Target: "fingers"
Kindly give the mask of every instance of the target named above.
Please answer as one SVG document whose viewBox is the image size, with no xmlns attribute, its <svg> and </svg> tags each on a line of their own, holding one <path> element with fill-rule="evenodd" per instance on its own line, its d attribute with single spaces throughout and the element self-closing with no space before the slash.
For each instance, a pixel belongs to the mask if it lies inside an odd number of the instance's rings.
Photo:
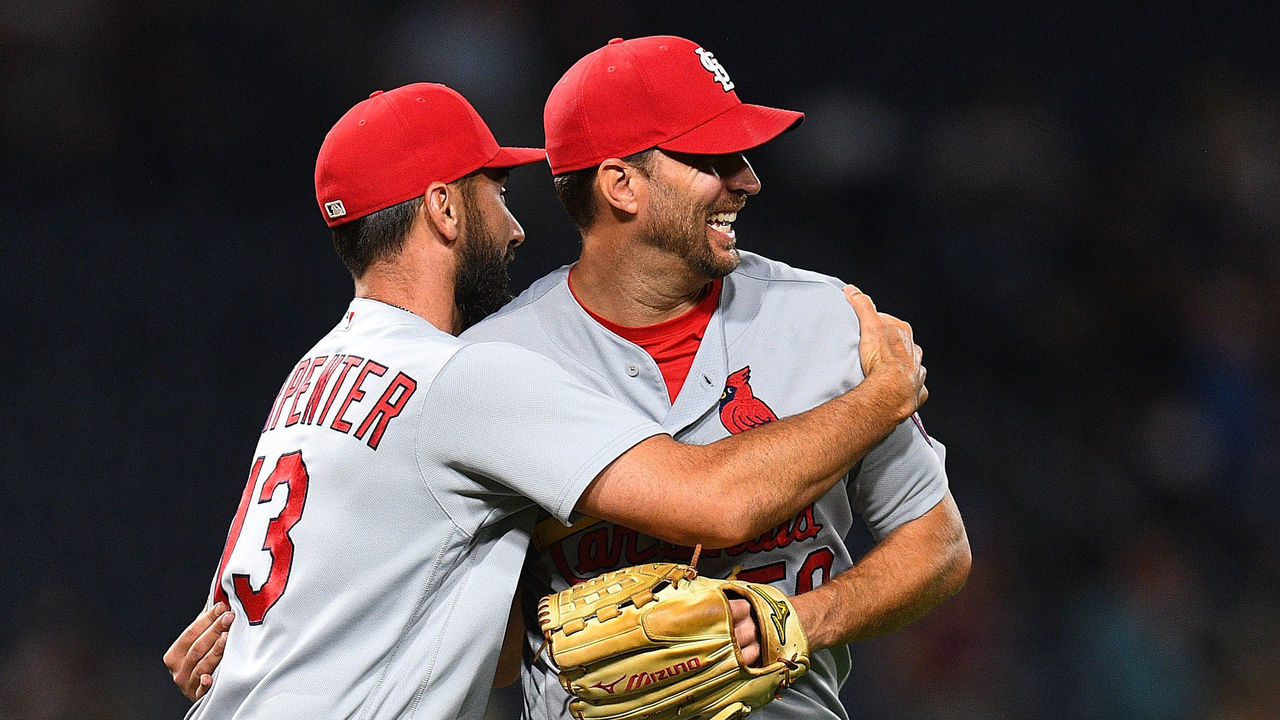
<svg viewBox="0 0 1280 720">
<path fill-rule="evenodd" d="M 910 345 L 913 363 L 908 367 L 915 373 L 914 385 L 916 389 L 915 407 L 912 411 L 917 410 L 928 399 L 928 391 L 924 384 L 927 376 L 927 369 L 923 364 L 923 349 L 914 342 L 913 330 L 910 324 L 893 316 L 881 313 L 887 319 L 886 323 L 891 321 L 898 332 L 900 339 L 904 346 Z"/>
<path fill-rule="evenodd" d="M 166 651 L 164 661 L 175 683 L 187 698 L 193 701 L 204 695 L 212 681 L 211 673 L 222 657 L 226 641 L 226 634 L 235 616 L 224 603 L 219 602 L 199 614 Z"/>
<path fill-rule="evenodd" d="M 210 654 L 220 642 L 225 643 L 223 637 L 230 626 L 235 615 L 229 611 L 225 611 L 197 637 L 188 650 L 184 659 L 192 673 L 196 672 L 202 664 L 208 665 L 205 661 Z M 216 659 L 212 664 L 216 666 Z M 222 656 L 219 651 L 218 657 Z"/>
<path fill-rule="evenodd" d="M 761 650 L 756 623 L 752 615 L 750 602 L 740 599 L 730 599 L 730 605 L 733 627 L 734 638 L 742 653 L 744 664 L 749 667 L 757 665 L 761 656 Z"/>
<path fill-rule="evenodd" d="M 846 285 L 843 289 L 846 299 L 857 315 L 860 323 L 865 329 L 868 324 L 875 325 L 878 321 L 876 307 L 870 297 L 852 285 Z"/>
<path fill-rule="evenodd" d="M 886 395 L 886 407 L 891 407 L 898 422 L 917 410 L 929 396 L 924 386 L 926 371 L 922 363 L 923 351 L 914 341 L 913 329 L 910 324 L 890 314 L 877 311 L 874 302 L 854 286 L 848 285 L 843 288 L 846 299 L 857 315 L 860 324 L 859 357 L 864 376 L 869 379 L 876 375 L 879 386 Z"/>
<path fill-rule="evenodd" d="M 202 657 L 193 670 L 192 675 L 198 678 L 198 684 L 195 688 L 193 700 L 198 699 L 208 692 L 213 682 L 212 674 L 223 657 L 228 636 L 226 631 L 220 633 L 216 641 L 210 651 Z"/>
<path fill-rule="evenodd" d="M 870 304 L 872 309 L 875 310 L 874 302 L 858 288 L 851 284 L 846 284 L 842 290 L 852 306 L 856 302 L 862 302 L 858 299 L 859 295 L 865 302 Z"/>
<path fill-rule="evenodd" d="M 913 331 L 911 325 L 907 322 L 896 317 L 890 314 L 882 312 L 878 314 L 882 322 L 887 325 L 891 325 L 900 332 L 904 333 L 909 340 L 913 336 Z"/>
<path fill-rule="evenodd" d="M 210 626 L 214 623 L 215 619 L 227 611 L 226 605 L 220 602 L 201 612 L 191 624 L 183 631 L 166 652 L 164 656 L 165 665 L 173 672 L 182 658 L 200 635 Z"/>
</svg>

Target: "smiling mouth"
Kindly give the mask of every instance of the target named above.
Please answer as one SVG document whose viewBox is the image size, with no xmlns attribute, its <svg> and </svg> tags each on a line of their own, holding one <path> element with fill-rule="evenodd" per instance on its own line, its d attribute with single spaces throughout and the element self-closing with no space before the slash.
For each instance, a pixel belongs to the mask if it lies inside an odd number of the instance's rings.
<svg viewBox="0 0 1280 720">
<path fill-rule="evenodd" d="M 718 212 L 710 215 L 707 220 L 707 224 L 710 228 L 728 236 L 732 239 L 735 235 L 732 224 L 736 220 L 737 212 Z"/>
</svg>

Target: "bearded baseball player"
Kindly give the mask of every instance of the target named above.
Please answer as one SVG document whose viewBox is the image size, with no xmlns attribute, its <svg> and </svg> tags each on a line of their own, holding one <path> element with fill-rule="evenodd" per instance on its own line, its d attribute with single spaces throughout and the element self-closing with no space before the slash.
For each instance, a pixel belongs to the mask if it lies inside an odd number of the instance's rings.
<svg viewBox="0 0 1280 720">
<path fill-rule="evenodd" d="M 708 446 L 677 443 L 655 420 L 570 376 L 545 357 L 515 344 L 461 341 L 455 333 L 505 299 L 506 264 L 525 235 L 505 205 L 503 186 L 508 168 L 544 160 L 542 149 L 500 148 L 478 114 L 459 94 L 441 85 L 421 83 L 371 95 L 340 118 L 321 145 L 315 177 L 318 204 L 355 283 L 355 297 L 334 327 L 290 369 L 267 416 L 204 612 L 164 658 L 184 692 L 200 696 L 187 718 L 481 718 L 536 511 L 567 524 L 575 510 L 678 543 L 728 546 L 757 534 L 820 498 L 840 474 L 915 410 L 925 397 L 920 353 L 904 323 L 876 313 L 865 296 L 850 294 L 861 323 L 878 331 L 873 350 L 849 348 L 845 361 L 870 380 L 812 411 Z M 749 645 L 756 628 L 742 602 L 735 602 L 731 622 Z M 681 512 L 651 513 L 661 506 L 682 508 Z M 239 617 L 229 629 L 213 620 Z M 216 682 L 206 676 L 219 659 Z"/>
<path fill-rule="evenodd" d="M 596 389 L 650 418 L 682 442 L 707 443 L 770 424 L 839 395 L 865 381 L 859 370 L 843 360 L 858 347 L 858 320 L 846 312 L 840 281 L 738 250 L 732 222 L 761 183 L 742 153 L 798 125 L 801 113 L 741 103 L 729 74 L 711 52 L 683 38 L 664 36 L 612 41 L 575 64 L 553 88 L 545 107 L 546 144 L 558 194 L 583 237 L 580 261 L 538 281 L 500 312 L 463 335 L 471 339 L 512 341 L 544 354 Z M 791 598 L 809 644 L 810 671 L 758 713 L 761 718 L 805 720 L 847 717 L 837 695 L 851 668 L 847 643 L 879 635 L 912 621 L 958 590 L 967 578 L 971 557 L 961 518 L 948 490 L 944 447 L 913 417 L 905 420 L 827 493 L 763 534 L 727 548 L 703 552 L 697 568 L 702 576 L 725 577 L 739 567 L 738 578 L 773 585 Z M 688 562 L 689 550 L 662 542 L 638 529 L 587 517 L 567 529 L 555 519 L 538 523 L 525 579 L 526 608 L 543 596 L 628 565 L 658 561 Z M 523 675 L 525 718 L 568 718 L 567 697 L 545 652 Z M 878 543 L 856 563 L 843 541 L 859 515 Z M 529 633 L 532 649 L 544 642 L 541 632 Z"/>
</svg>

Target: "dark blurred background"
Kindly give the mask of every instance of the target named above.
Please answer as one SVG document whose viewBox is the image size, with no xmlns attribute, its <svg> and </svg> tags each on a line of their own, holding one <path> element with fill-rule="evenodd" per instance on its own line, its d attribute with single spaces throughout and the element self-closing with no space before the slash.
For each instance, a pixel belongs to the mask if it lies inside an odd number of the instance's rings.
<svg viewBox="0 0 1280 720">
<path fill-rule="evenodd" d="M 693 38 L 723 61 L 744 100 L 806 111 L 804 126 L 750 155 L 765 188 L 736 223 L 741 247 L 860 284 L 886 310 L 912 321 L 930 371 L 926 427 L 948 445 L 951 486 L 966 519 L 975 558 L 969 586 L 923 621 L 858 647 L 845 699 L 854 718 L 1280 718 L 1280 541 L 1273 520 L 1280 508 L 1280 372 L 1280 4 L 1251 2 L 1107 3 L 800 3 L 370 2 L 179 3 L 55 1 L 0 3 L 0 198 L 8 223 L 0 253 L 7 283 L 0 563 L 0 718 L 176 718 L 186 706 L 160 662 L 164 649 L 202 605 L 264 416 L 290 364 L 335 322 L 352 292 L 313 199 L 315 150 L 332 122 L 371 91 L 427 79 L 462 90 L 505 143 L 541 145 L 541 104 L 560 72 L 611 37 L 671 33 Z M 529 235 L 512 272 L 517 289 L 576 255 L 577 237 L 556 203 L 545 167 L 515 173 L 508 197 Z"/>
</svg>

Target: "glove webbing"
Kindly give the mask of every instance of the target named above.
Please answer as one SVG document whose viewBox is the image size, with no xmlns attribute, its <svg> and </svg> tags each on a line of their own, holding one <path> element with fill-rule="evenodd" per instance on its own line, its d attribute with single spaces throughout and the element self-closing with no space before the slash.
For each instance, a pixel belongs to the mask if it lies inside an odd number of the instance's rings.
<svg viewBox="0 0 1280 720">
<path fill-rule="evenodd" d="M 638 608 L 653 600 L 654 594 L 661 589 L 663 582 L 670 581 L 674 587 L 678 587 L 678 583 L 681 577 L 673 577 L 659 580 L 654 586 L 631 597 L 619 604 L 602 608 L 596 614 L 597 619 L 601 621 L 611 619 L 621 614 L 621 606 L 632 605 Z M 688 569 L 682 576 L 690 580 L 696 577 L 696 564 L 699 559 L 702 547 L 702 543 L 697 543 L 694 548 Z M 562 629 L 566 636 L 585 628 L 585 618 L 565 624 Z M 530 662 L 535 663 L 550 642 L 545 636 Z"/>
</svg>

